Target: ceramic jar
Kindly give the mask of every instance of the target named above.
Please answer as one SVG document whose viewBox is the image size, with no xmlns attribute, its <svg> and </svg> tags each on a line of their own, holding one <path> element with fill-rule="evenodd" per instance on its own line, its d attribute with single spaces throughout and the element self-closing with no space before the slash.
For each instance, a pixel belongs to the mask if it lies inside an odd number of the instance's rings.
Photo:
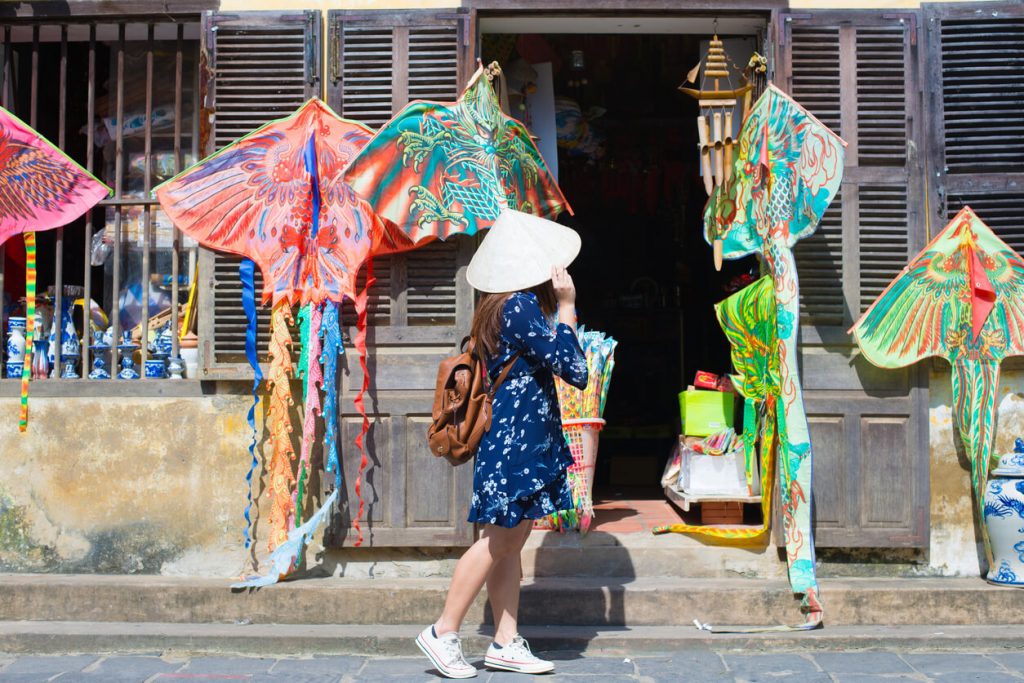
<svg viewBox="0 0 1024 683">
<path fill-rule="evenodd" d="M 23 317 L 9 317 L 8 324 L 6 350 L 6 362 L 20 362 L 24 360 L 25 346 L 26 319 Z"/>
<path fill-rule="evenodd" d="M 987 575 L 987 581 L 997 584 L 1024 587 L 1024 441 L 1018 438 L 1014 452 L 1001 456 L 999 466 L 991 472 L 984 498 L 984 521 L 991 542 L 993 561 Z"/>
</svg>

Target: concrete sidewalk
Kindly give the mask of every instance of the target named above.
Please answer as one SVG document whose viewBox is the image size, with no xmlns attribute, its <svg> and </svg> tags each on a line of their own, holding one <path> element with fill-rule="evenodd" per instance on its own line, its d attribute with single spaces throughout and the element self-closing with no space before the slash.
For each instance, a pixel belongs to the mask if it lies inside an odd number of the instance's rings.
<svg viewBox="0 0 1024 683">
<path fill-rule="evenodd" d="M 555 674 L 537 677 L 484 670 L 478 657 L 468 657 L 480 670 L 476 682 L 535 681 L 546 683 L 603 683 L 615 681 L 635 681 L 639 683 L 763 683 L 788 680 L 803 683 L 882 683 L 886 681 L 952 683 L 979 681 L 987 683 L 1024 683 L 1024 652 L 992 653 L 952 652 L 918 654 L 902 651 L 825 651 L 808 654 L 749 654 L 687 651 L 665 656 L 617 657 L 582 657 L 566 652 L 544 653 L 557 664 Z M 181 681 L 249 681 L 255 683 L 344 683 L 390 681 L 440 681 L 424 657 L 359 657 L 355 656 L 294 658 L 137 656 L 104 656 L 87 654 L 72 656 L 27 656 L 15 658 L 0 655 L 0 683 L 56 681 L 60 683 L 150 683 Z"/>
</svg>

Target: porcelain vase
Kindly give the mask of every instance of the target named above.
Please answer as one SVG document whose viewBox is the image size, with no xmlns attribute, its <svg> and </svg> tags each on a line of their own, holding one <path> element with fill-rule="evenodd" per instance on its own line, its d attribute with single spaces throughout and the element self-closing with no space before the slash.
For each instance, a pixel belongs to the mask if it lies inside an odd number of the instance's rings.
<svg viewBox="0 0 1024 683">
<path fill-rule="evenodd" d="M 1013 453 L 1001 456 L 999 466 L 991 472 L 984 499 L 984 522 L 991 542 L 993 561 L 987 576 L 988 581 L 995 584 L 1024 587 L 1024 441 L 1018 439 Z"/>
<path fill-rule="evenodd" d="M 24 357 L 26 338 L 25 340 L 26 322 L 25 317 L 9 317 L 8 324 L 6 348 L 6 361 L 17 363 L 23 361 Z"/>
</svg>

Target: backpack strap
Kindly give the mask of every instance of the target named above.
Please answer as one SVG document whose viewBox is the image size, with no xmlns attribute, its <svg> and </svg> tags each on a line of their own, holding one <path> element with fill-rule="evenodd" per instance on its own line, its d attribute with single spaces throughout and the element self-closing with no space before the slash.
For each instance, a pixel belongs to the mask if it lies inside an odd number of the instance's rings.
<svg viewBox="0 0 1024 683">
<path fill-rule="evenodd" d="M 506 379 L 515 363 L 519 358 L 521 354 L 517 351 L 508 361 L 487 392 L 489 399 L 493 399 L 496 392 L 501 385 Z M 462 342 L 462 346 L 466 346 L 468 341 L 468 350 L 478 361 L 485 377 L 488 375 L 486 360 L 483 353 L 480 348 L 476 343 L 476 340 L 470 337 L 466 337 Z"/>
<path fill-rule="evenodd" d="M 517 351 L 509 360 L 501 372 L 492 384 L 488 392 L 489 397 L 492 399 L 511 371 L 515 363 L 519 358 L 520 355 Z"/>
</svg>

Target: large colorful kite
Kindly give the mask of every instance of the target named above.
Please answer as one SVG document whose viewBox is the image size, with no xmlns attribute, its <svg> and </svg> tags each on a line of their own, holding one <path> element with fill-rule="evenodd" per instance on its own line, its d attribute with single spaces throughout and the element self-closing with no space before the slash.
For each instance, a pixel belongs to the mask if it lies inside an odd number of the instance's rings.
<svg viewBox="0 0 1024 683">
<path fill-rule="evenodd" d="M 346 170 L 346 180 L 383 218 L 392 223 L 414 244 L 462 233 L 471 234 L 490 227 L 504 207 L 552 219 L 569 206 L 524 125 L 503 113 L 490 80 L 501 73 L 497 64 L 477 70 L 457 103 L 418 101 L 410 103 L 378 132 Z"/>
<path fill-rule="evenodd" d="M 289 117 L 268 124 L 228 146 L 157 188 L 158 200 L 178 228 L 207 247 L 244 256 L 240 274 L 243 282 L 243 302 L 249 323 L 246 352 L 255 372 L 254 401 L 261 377 L 256 351 L 254 264 L 260 267 L 264 282 L 263 301 L 272 303 L 270 352 L 268 424 L 272 451 L 267 467 L 271 505 L 269 520 L 272 575 L 252 584 L 275 582 L 283 569 L 292 567 L 307 537 L 339 494 L 342 479 L 337 444 L 337 360 L 343 350 L 339 325 L 339 306 L 346 296 L 355 302 L 359 331 L 354 341 L 362 360 L 364 382 L 355 403 L 363 418 L 363 435 L 368 426 L 363 399 L 370 378 L 366 370 L 366 289 L 357 293 L 356 274 L 375 251 L 396 250 L 391 234 L 366 202 L 359 198 L 341 177 L 344 169 L 371 137 L 371 130 L 359 123 L 342 119 L 320 101 L 313 98 Z M 316 419 L 322 409 L 325 422 L 326 470 L 335 474 L 335 490 L 309 522 L 302 524 L 302 503 L 308 481 Z M 298 474 L 293 474 L 290 378 L 293 373 L 290 332 L 292 305 L 305 305 L 299 371 L 304 380 L 304 416 Z M 352 523 L 362 541 L 359 523 L 363 508 L 360 476 L 355 489 L 361 503 Z M 257 464 L 254 439 L 251 445 L 250 490 L 247 523 L 252 502 L 252 476 Z M 367 463 L 361 434 L 356 443 L 362 455 L 360 473 Z M 249 410 L 249 423 L 255 430 L 254 409 Z M 321 383 L 325 394 L 324 406 L 320 404 Z"/>
<path fill-rule="evenodd" d="M 797 241 L 812 234 L 839 188 L 844 168 L 845 142 L 776 87 L 769 85 L 744 121 L 740 135 L 739 150 L 730 179 L 714 190 L 705 210 L 705 236 L 710 245 L 720 239 L 725 259 L 736 259 L 759 253 L 772 281 L 774 293 L 779 383 L 780 388 L 776 437 L 779 450 L 780 491 L 790 582 L 794 593 L 803 595 L 802 608 L 806 616 L 805 628 L 815 628 L 822 620 L 811 523 L 812 450 L 797 363 L 797 342 L 799 318 L 799 290 L 793 248 Z"/>
<path fill-rule="evenodd" d="M 931 356 L 943 357 L 951 364 L 954 409 L 962 442 L 969 460 L 978 521 L 988 562 L 992 566 L 992 553 L 984 522 L 984 494 L 992 453 L 1000 363 L 1007 356 L 1024 355 L 1024 261 L 966 206 L 900 273 L 850 330 L 866 358 L 877 366 L 888 368 L 904 367 Z"/>
<path fill-rule="evenodd" d="M 23 234 L 26 251 L 26 339 L 24 369 L 22 375 L 20 431 L 26 431 L 28 419 L 28 391 L 31 368 L 32 341 L 35 330 L 36 264 L 35 232 L 54 229 L 68 224 L 79 218 L 111 193 L 110 189 L 36 131 L 5 109 L 0 108 L 0 248 L 12 235 Z"/>
</svg>

